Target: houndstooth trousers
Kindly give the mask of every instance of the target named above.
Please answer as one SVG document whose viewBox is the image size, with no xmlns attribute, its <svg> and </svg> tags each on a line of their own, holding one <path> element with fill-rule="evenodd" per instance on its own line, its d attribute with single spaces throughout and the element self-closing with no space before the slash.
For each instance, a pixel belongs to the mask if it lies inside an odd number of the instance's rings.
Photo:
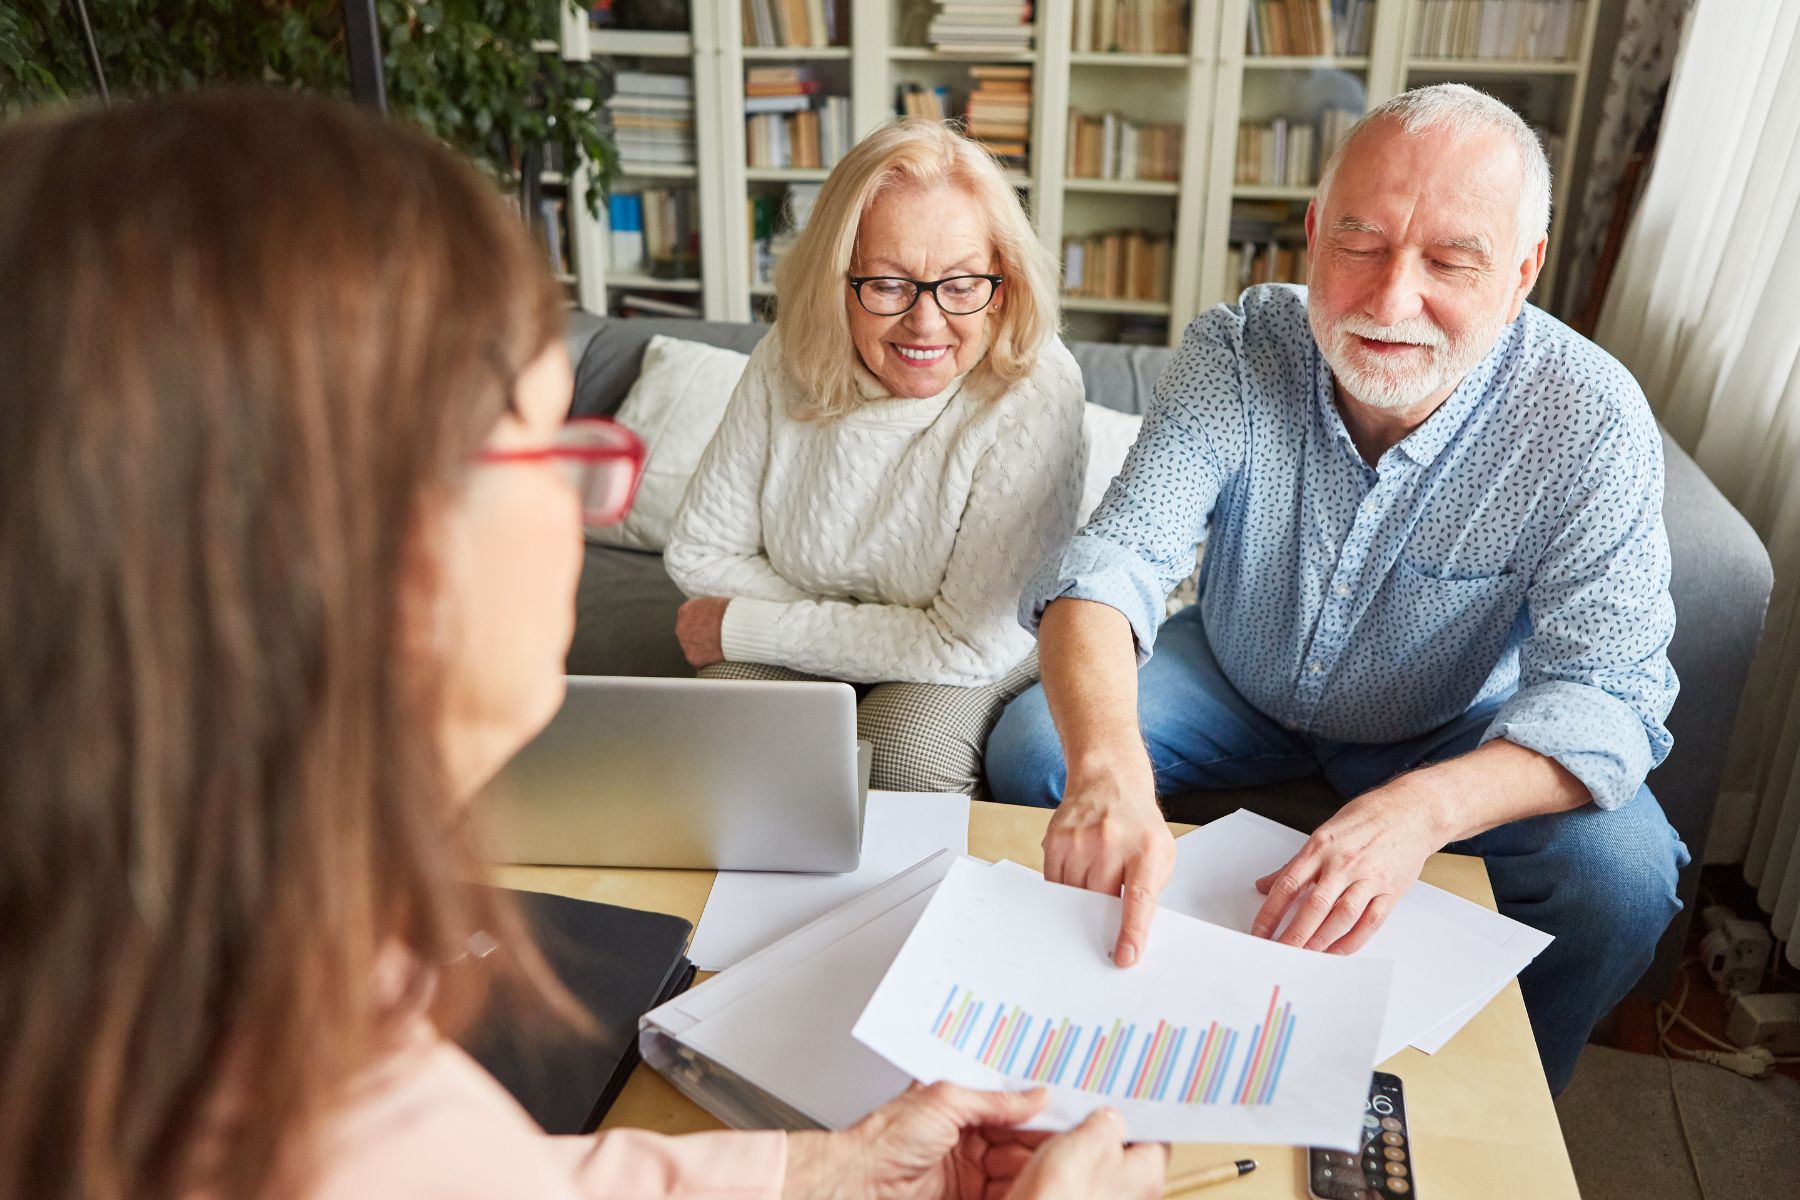
<svg viewBox="0 0 1800 1200">
<path fill-rule="evenodd" d="M 985 743 L 1006 704 L 1038 680 L 1038 658 L 1035 650 L 997 683 L 976 687 L 897 682 L 856 685 L 858 737 L 873 744 L 870 788 L 890 791 L 955 792 L 986 798 L 981 768 Z M 699 670 L 698 677 L 714 680 L 818 681 L 822 678 L 777 666 L 723 661 Z"/>
</svg>

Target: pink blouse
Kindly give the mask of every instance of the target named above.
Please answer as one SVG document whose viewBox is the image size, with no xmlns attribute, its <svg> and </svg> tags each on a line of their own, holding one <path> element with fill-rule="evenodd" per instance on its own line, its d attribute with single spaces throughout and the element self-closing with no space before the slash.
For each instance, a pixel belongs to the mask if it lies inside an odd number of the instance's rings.
<svg viewBox="0 0 1800 1200">
<path fill-rule="evenodd" d="M 326 1126 L 317 1147 L 324 1163 L 308 1200 L 366 1200 L 370 1197 L 490 1200 L 501 1197 L 525 1200 L 626 1200 L 667 1197 L 701 1200 L 778 1200 L 786 1169 L 786 1137 L 781 1132 L 718 1132 L 669 1137 L 629 1129 L 581 1138 L 547 1136 L 489 1074 L 421 1018 L 416 1035 L 394 1065 Z"/>
</svg>

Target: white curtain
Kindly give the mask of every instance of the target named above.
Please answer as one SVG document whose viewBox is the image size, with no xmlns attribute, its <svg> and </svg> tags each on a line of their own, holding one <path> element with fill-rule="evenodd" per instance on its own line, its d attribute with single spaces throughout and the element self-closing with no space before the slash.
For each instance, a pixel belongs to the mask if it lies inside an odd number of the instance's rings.
<svg viewBox="0 0 1800 1200">
<path fill-rule="evenodd" d="M 1758 531 L 1773 559 L 1775 582 L 1764 640 L 1753 667 L 1708 849 L 1712 861 L 1741 862 L 1792 963 L 1800 967 L 1800 3 L 1795 0 L 1697 0 L 1680 50 L 1652 172 L 1627 238 L 1595 337 L 1634 372 L 1665 425 Z"/>
</svg>

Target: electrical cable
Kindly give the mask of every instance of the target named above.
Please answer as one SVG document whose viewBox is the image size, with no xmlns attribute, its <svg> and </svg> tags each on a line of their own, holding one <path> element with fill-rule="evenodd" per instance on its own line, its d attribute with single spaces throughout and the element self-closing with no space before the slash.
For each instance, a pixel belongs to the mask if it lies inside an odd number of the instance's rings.
<svg viewBox="0 0 1800 1200">
<path fill-rule="evenodd" d="M 1710 1200 L 1700 1173 L 1690 1131 L 1674 1073 L 1674 1060 L 1669 1051 L 1669 1045 L 1662 1019 L 1662 1010 L 1667 1002 L 1659 1002 L 1656 1011 L 1658 1030 L 1658 1047 L 1665 1061 L 1670 1096 L 1676 1113 L 1683 1146 L 1697 1190 L 1703 1200 Z M 1686 1001 L 1689 983 L 1688 967 L 1699 960 L 1695 959 L 1682 962 L 1677 969 L 1683 985 L 1674 1012 L 1678 1014 Z"/>
</svg>

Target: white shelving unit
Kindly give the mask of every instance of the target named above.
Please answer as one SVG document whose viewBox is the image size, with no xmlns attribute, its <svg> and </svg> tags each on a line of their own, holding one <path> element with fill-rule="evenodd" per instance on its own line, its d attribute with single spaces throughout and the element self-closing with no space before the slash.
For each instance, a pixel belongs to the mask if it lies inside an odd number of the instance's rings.
<svg viewBox="0 0 1800 1200">
<path fill-rule="evenodd" d="M 1235 203 L 1285 204 L 1297 219 L 1312 194 L 1312 187 L 1234 183 L 1239 120 L 1311 116 L 1326 104 L 1366 109 L 1410 85 L 1454 79 L 1527 100 L 1527 117 L 1564 135 L 1554 170 L 1554 211 L 1560 215 L 1570 192 L 1569 169 L 1586 96 L 1598 0 L 1586 0 L 1577 57 L 1555 62 L 1413 57 L 1409 53 L 1423 0 L 1377 0 L 1367 53 L 1348 56 L 1254 56 L 1246 53 L 1246 31 L 1255 0 L 1194 0 L 1186 53 L 1075 52 L 1073 26 L 1078 0 L 1037 0 L 1033 46 L 1029 54 L 961 57 L 898 41 L 901 0 L 851 0 L 843 45 L 807 48 L 745 47 L 740 0 L 691 0 L 691 28 L 683 33 L 590 30 L 576 14 L 565 12 L 560 50 L 568 58 L 603 57 L 622 65 L 683 63 L 693 76 L 696 120 L 696 165 L 679 167 L 624 163 L 621 184 L 690 184 L 697 189 L 700 226 L 699 278 L 675 281 L 607 271 L 605 227 L 585 213 L 586 171 L 575 171 L 567 181 L 578 297 L 585 308 L 606 312 L 627 288 L 681 294 L 712 320 L 747 320 L 766 311 L 773 289 L 752 282 L 745 196 L 782 193 L 786 184 L 823 181 L 825 170 L 748 167 L 744 110 L 745 70 L 787 63 L 812 65 L 830 93 L 849 95 L 853 134 L 860 138 L 894 113 L 897 87 L 905 81 L 948 85 L 965 96 L 970 63 L 1025 64 L 1033 68 L 1033 120 L 1028 170 L 1009 173 L 1044 244 L 1060 255 L 1063 239 L 1113 227 L 1140 227 L 1169 234 L 1173 248 L 1167 301 L 1065 297 L 1066 324 L 1071 337 L 1116 337 L 1121 319 L 1157 321 L 1172 345 L 1195 313 L 1236 295 L 1226 273 Z M 1071 109 L 1181 125 L 1180 170 L 1176 181 L 1093 179 L 1068 174 L 1068 119 Z M 1552 296 L 1562 228 L 1553 221 L 1549 259 L 1536 297 Z"/>
</svg>

